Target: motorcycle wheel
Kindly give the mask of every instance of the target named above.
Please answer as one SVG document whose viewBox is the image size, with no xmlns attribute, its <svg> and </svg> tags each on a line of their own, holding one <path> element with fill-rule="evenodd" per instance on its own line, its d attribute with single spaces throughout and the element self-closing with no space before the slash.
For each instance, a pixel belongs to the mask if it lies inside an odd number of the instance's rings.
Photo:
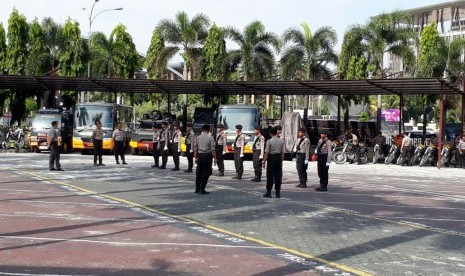
<svg viewBox="0 0 465 276">
<path fill-rule="evenodd" d="M 429 156 L 426 156 L 422 158 L 420 162 L 420 167 L 422 167 L 429 163 L 430 163 L 430 159 Z"/>
<path fill-rule="evenodd" d="M 375 151 L 373 158 L 373 164 L 376 164 L 380 158 L 379 154 L 376 152 Z"/>
<path fill-rule="evenodd" d="M 368 157 L 366 153 L 362 153 L 361 155 L 360 153 L 360 160 L 359 160 L 361 164 L 367 164 L 368 160 Z"/>
<path fill-rule="evenodd" d="M 410 164 L 408 165 L 412 166 L 416 164 L 418 157 L 417 153 L 416 155 L 414 155 L 410 161 Z"/>
<path fill-rule="evenodd" d="M 335 153 L 334 158 L 333 158 L 335 163 L 338 164 L 344 164 L 347 160 L 347 155 L 342 152 L 343 151 L 339 151 Z"/>
<path fill-rule="evenodd" d="M 397 165 L 400 165 L 404 163 L 404 158 L 405 157 L 399 156 L 396 162 Z"/>
<path fill-rule="evenodd" d="M 388 165 L 392 163 L 394 159 L 395 155 L 396 154 L 392 153 L 385 159 L 385 164 Z"/>
</svg>

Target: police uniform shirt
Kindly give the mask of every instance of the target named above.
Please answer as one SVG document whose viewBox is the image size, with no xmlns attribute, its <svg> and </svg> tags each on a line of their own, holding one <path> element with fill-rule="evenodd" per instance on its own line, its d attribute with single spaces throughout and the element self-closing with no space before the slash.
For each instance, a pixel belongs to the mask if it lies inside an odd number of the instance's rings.
<svg viewBox="0 0 465 276">
<path fill-rule="evenodd" d="M 178 151 L 181 151 L 181 142 L 182 134 L 180 130 L 176 130 L 173 135 L 172 140 L 173 145 L 175 143 L 179 144 L 178 145 Z"/>
<path fill-rule="evenodd" d="M 168 141 L 168 130 L 166 129 L 162 129 L 160 132 L 159 141 L 162 142 Z"/>
<path fill-rule="evenodd" d="M 402 147 L 410 147 L 412 144 L 412 139 L 410 137 L 406 136 L 402 139 Z"/>
<path fill-rule="evenodd" d="M 94 129 L 93 131 L 92 138 L 98 140 L 103 140 L 104 132 L 104 130 L 102 129 Z"/>
<path fill-rule="evenodd" d="M 260 152 L 260 156 L 263 156 L 264 154 L 265 141 L 265 137 L 261 134 L 259 134 L 259 135 L 255 137 L 255 140 L 253 146 L 253 151 L 259 150 Z"/>
<path fill-rule="evenodd" d="M 222 147 L 224 152 L 227 144 L 227 137 L 224 131 L 219 132 L 221 133 L 217 133 L 216 140 L 216 146 L 218 147 Z"/>
<path fill-rule="evenodd" d="M 319 154 L 328 155 L 327 160 L 331 160 L 332 156 L 332 151 L 331 149 L 332 145 L 330 140 L 326 138 L 327 139 L 320 139 L 317 145 L 317 153 Z"/>
<path fill-rule="evenodd" d="M 158 143 L 160 138 L 160 132 L 157 128 L 157 130 L 155 130 L 153 135 L 152 142 L 154 143 Z"/>
<path fill-rule="evenodd" d="M 61 136 L 61 132 L 60 129 L 51 128 L 48 132 L 48 134 L 47 135 L 52 142 L 58 142 L 58 137 Z"/>
<path fill-rule="evenodd" d="M 301 154 L 305 154 L 305 157 L 307 161 L 309 158 L 310 141 L 309 140 L 307 137 L 303 137 L 299 139 L 298 139 L 296 147 L 297 153 Z"/>
<path fill-rule="evenodd" d="M 187 131 L 185 140 L 185 144 L 188 145 L 192 145 L 193 139 L 195 138 L 194 133 L 191 129 L 190 131 Z"/>
<path fill-rule="evenodd" d="M 124 141 L 125 137 L 125 132 L 122 130 L 115 129 L 117 130 L 114 131 L 112 136 L 115 141 L 120 141 L 120 142 Z"/>
<path fill-rule="evenodd" d="M 245 135 L 241 132 L 236 135 L 236 136 L 234 144 L 234 148 L 240 148 L 241 150 L 240 155 L 243 155 L 244 151 L 245 141 Z"/>
<path fill-rule="evenodd" d="M 275 136 L 266 142 L 265 152 L 271 155 L 276 154 L 283 154 L 283 148 L 284 142 L 279 138 Z"/>
<path fill-rule="evenodd" d="M 202 134 L 196 138 L 196 142 L 194 144 L 195 149 L 199 154 L 204 153 L 210 153 L 215 150 L 215 142 L 213 137 L 207 133 L 203 132 L 202 133 Z"/>
</svg>

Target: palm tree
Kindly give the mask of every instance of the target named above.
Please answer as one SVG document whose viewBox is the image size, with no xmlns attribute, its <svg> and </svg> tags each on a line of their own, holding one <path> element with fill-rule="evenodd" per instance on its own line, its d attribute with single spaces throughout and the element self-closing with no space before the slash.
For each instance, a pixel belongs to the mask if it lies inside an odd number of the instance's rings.
<svg viewBox="0 0 465 276">
<path fill-rule="evenodd" d="M 310 28 L 307 23 L 301 23 L 302 30 L 291 28 L 285 31 L 282 37 L 283 43 L 293 43 L 284 50 L 280 63 L 281 63 L 282 76 L 286 80 L 310 80 L 328 77 L 331 73 L 331 69 L 327 65 L 336 65 L 338 58 L 334 51 L 334 47 L 337 42 L 337 33 L 330 27 L 324 27 L 317 29 L 313 35 Z M 307 112 L 309 103 L 309 96 L 305 96 L 305 113 Z M 308 117 L 304 114 L 305 119 Z"/>
<path fill-rule="evenodd" d="M 173 55 L 181 50 L 184 61 L 183 75 L 185 80 L 191 80 L 192 78 L 198 72 L 192 72 L 192 66 L 196 65 L 200 57 L 200 48 L 207 35 L 210 22 L 209 18 L 205 15 L 201 13 L 196 15 L 190 20 L 186 12 L 177 12 L 175 20 L 171 20 L 167 19 L 160 21 L 157 28 L 161 31 L 163 38 L 169 43 L 173 44 L 177 51 L 170 51 Z"/>
<path fill-rule="evenodd" d="M 233 27 L 225 27 L 225 37 L 230 39 L 238 45 L 240 49 L 229 51 L 225 58 L 224 67 L 232 71 L 239 71 L 239 75 L 243 78 L 244 81 L 253 80 L 261 80 L 272 77 L 275 67 L 275 59 L 273 50 L 278 51 L 280 50 L 281 43 L 279 37 L 273 33 L 265 31 L 264 25 L 259 21 L 253 21 L 244 28 L 243 33 Z M 246 102 L 246 96 L 244 96 L 244 102 Z"/>
<path fill-rule="evenodd" d="M 44 32 L 50 67 L 49 75 L 53 76 L 57 75 L 57 71 L 59 67 L 59 59 L 61 55 L 61 52 L 65 43 L 63 33 L 63 26 L 54 22 L 52 18 L 47 17 L 42 20 L 41 26 L 42 25 L 43 32 Z"/>
<path fill-rule="evenodd" d="M 124 51 L 124 47 L 120 44 L 115 41 L 113 33 L 108 38 L 104 33 L 100 32 L 95 32 L 90 36 L 91 44 L 91 53 L 93 65 L 92 67 L 93 71 L 91 73 L 95 76 L 101 76 L 114 77 L 116 73 L 116 67 L 120 66 L 120 59 L 119 57 L 123 56 Z"/>
</svg>

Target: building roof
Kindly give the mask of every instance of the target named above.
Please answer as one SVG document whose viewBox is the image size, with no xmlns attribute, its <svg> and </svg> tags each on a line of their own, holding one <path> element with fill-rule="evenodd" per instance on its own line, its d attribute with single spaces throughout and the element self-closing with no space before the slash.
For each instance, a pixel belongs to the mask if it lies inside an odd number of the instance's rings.
<svg viewBox="0 0 465 276">
<path fill-rule="evenodd" d="M 454 18 L 453 11 L 454 8 L 461 8 L 458 10 L 461 19 L 465 19 L 465 0 L 458 0 L 454 1 L 450 1 L 437 4 L 429 5 L 411 9 L 403 10 L 409 13 L 416 19 L 427 19 L 427 22 L 424 22 L 425 25 L 431 23 L 436 22 L 436 23 L 441 21 L 441 11 L 442 13 L 442 21 L 450 21 Z"/>
<path fill-rule="evenodd" d="M 54 77 L 46 76 L 41 77 L 12 75 L 0 75 L 0 89 L 12 89 L 21 91 L 38 92 L 50 90 L 77 91 L 117 92 L 126 93 L 148 93 L 181 94 L 228 95 L 274 95 L 278 96 L 291 95 L 409 95 L 434 94 L 461 94 L 461 90 L 442 79 L 431 78 L 415 79 L 376 79 L 354 80 L 276 81 L 179 81 L 139 79 L 85 78 Z"/>
</svg>

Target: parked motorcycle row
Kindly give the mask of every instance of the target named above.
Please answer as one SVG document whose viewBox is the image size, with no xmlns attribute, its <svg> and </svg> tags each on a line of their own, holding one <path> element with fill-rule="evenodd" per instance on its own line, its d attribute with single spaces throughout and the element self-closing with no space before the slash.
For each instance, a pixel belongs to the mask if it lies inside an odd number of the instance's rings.
<svg viewBox="0 0 465 276">
<path fill-rule="evenodd" d="M 18 127 L 4 127 L 0 129 L 0 148 L 3 150 L 13 150 L 18 153 L 22 149 L 29 149 L 28 140 L 29 130 L 25 127 L 22 128 Z"/>
</svg>

